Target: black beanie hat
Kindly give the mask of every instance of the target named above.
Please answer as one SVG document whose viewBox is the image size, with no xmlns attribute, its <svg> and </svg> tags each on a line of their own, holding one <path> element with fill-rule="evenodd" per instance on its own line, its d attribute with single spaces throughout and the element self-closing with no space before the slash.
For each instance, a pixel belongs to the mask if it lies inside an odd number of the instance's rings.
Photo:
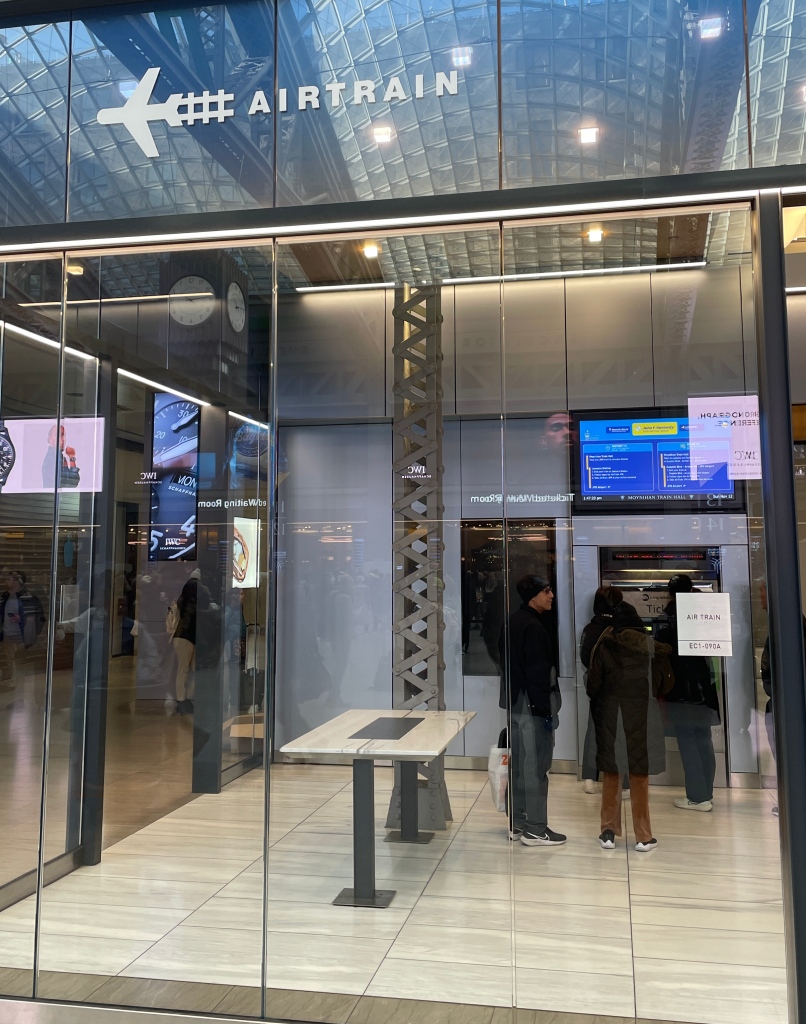
<svg viewBox="0 0 806 1024">
<path fill-rule="evenodd" d="M 550 581 L 542 576 L 529 574 L 522 577 L 517 581 L 516 588 L 519 595 L 524 604 L 528 604 L 530 600 L 538 594 L 551 586 Z"/>
<path fill-rule="evenodd" d="M 689 593 L 693 592 L 694 588 L 693 582 L 687 574 L 680 573 L 672 576 L 668 583 L 668 591 L 671 595 L 675 595 L 679 593 Z"/>
</svg>

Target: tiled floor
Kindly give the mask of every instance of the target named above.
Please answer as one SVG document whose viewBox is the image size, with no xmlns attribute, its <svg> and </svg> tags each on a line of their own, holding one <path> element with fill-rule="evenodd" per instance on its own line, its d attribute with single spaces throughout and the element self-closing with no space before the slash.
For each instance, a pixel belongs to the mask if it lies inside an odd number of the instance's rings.
<svg viewBox="0 0 806 1024">
<path fill-rule="evenodd" d="M 387 768 L 376 768 L 377 872 L 380 885 L 398 890 L 388 910 L 333 907 L 331 900 L 352 877 L 350 768 L 280 765 L 272 768 L 266 947 L 269 1010 L 282 1016 L 296 993 L 331 993 L 339 1009 L 316 1019 L 353 1021 L 361 999 L 417 1000 L 485 1007 L 517 1006 L 545 1011 L 716 1024 L 785 1024 L 786 1002 L 777 820 L 771 813 L 773 793 L 738 789 L 719 792 L 712 815 L 679 811 L 671 804 L 678 791 L 656 787 L 651 790 L 653 826 L 661 846 L 650 854 L 598 848 L 598 796 L 585 795 L 571 776 L 551 777 L 551 824 L 570 835 L 566 847 L 534 850 L 507 841 L 503 816 L 493 810 L 483 772 L 448 772 L 454 824 L 427 846 L 402 846 L 382 842 L 393 773 Z M 65 994 L 75 973 L 95 979 L 77 998 L 115 1002 L 137 1001 L 138 985 L 153 1005 L 168 1005 L 170 983 L 197 983 L 196 1009 L 257 1013 L 261 978 L 263 891 L 263 773 L 256 771 L 229 785 L 221 795 L 199 797 L 108 848 L 100 865 L 80 869 L 44 891 L 40 963 L 50 991 Z M 0 968 L 30 968 L 34 901 L 23 902 L 0 914 Z"/>
</svg>

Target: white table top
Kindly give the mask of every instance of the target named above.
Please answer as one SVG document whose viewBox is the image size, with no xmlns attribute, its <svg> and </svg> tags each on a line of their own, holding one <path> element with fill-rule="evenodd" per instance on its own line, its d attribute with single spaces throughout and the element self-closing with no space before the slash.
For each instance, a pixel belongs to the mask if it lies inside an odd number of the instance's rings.
<svg viewBox="0 0 806 1024">
<path fill-rule="evenodd" d="M 427 761 L 440 755 L 453 739 L 457 737 L 475 715 L 473 711 L 445 711 L 358 709 L 348 711 L 280 748 L 282 754 L 344 754 L 356 758 Z M 400 739 L 373 739 L 350 738 L 356 733 L 380 718 L 412 718 L 423 720 Z"/>
</svg>

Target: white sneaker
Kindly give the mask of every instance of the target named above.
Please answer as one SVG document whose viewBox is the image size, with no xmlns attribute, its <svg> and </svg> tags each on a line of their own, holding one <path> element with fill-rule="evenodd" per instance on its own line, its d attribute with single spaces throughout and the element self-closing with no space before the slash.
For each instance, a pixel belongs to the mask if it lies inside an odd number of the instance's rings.
<svg viewBox="0 0 806 1024">
<path fill-rule="evenodd" d="M 638 852 L 648 852 L 658 848 L 658 841 L 654 838 L 648 839 L 650 840 L 636 842 L 635 849 Z"/>
<path fill-rule="evenodd" d="M 583 792 L 587 794 L 596 794 L 596 784 L 594 780 L 590 779 L 584 779 L 583 782 Z"/>
<path fill-rule="evenodd" d="M 685 797 L 674 800 L 674 806 L 683 809 L 704 812 L 710 812 L 714 809 L 712 801 L 708 800 L 700 802 L 691 801 Z"/>
</svg>

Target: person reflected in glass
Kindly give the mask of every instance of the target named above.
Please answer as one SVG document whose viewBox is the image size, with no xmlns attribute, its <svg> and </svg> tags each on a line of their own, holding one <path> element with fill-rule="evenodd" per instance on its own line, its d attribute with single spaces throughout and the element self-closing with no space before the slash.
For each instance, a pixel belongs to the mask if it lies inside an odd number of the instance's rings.
<svg viewBox="0 0 806 1024">
<path fill-rule="evenodd" d="M 773 717 L 773 699 L 772 674 L 770 652 L 770 639 L 768 635 L 763 648 L 760 663 L 760 670 L 763 689 L 768 699 L 765 709 L 765 728 L 774 763 L 777 760 L 777 749 Z M 761 604 L 764 611 L 768 612 L 768 598 L 766 582 L 762 582 L 759 587 Z M 806 645 L 806 615 L 802 615 L 804 639 L 804 645 Z M 779 809 L 777 804 L 772 807 L 772 812 L 776 817 L 779 813 Z"/>
<path fill-rule="evenodd" d="M 210 595 L 206 587 L 200 583 L 201 571 L 196 567 L 184 585 L 177 601 L 178 621 L 173 637 L 172 643 L 176 656 L 176 672 L 175 683 L 177 704 L 176 709 L 178 714 L 193 714 L 194 706 L 196 637 L 197 631 L 197 612 L 209 609 L 211 604 Z"/>
<path fill-rule="evenodd" d="M 689 575 L 681 573 L 671 576 L 668 585 L 670 601 L 665 610 L 669 621 L 657 630 L 657 640 L 671 646 L 670 660 L 674 681 L 672 688 L 663 698 L 665 716 L 676 737 L 684 772 L 685 796 L 673 800 L 677 808 L 703 812 L 712 812 L 716 759 L 711 728 L 720 722 L 718 694 L 709 659 L 698 655 L 679 655 L 678 649 L 677 594 L 694 592 L 694 583 Z"/>
<path fill-rule="evenodd" d="M 635 608 L 623 600 L 613 611 L 613 624 L 604 630 L 593 648 L 587 682 L 588 697 L 592 700 L 597 749 L 597 767 L 602 776 L 601 829 L 599 842 L 603 849 L 615 849 L 617 837 L 622 835 L 622 769 L 617 762 L 616 745 L 620 723 L 625 737 L 636 851 L 645 852 L 657 847 L 657 839 L 653 837 L 649 809 L 649 775 L 665 770 L 665 752 L 654 743 L 650 744 L 650 722 L 656 709 L 656 698 L 671 687 L 668 645 L 654 641 L 648 634 Z"/>
<path fill-rule="evenodd" d="M 614 610 L 624 597 L 620 589 L 610 586 L 601 586 L 595 592 L 593 604 L 593 618 L 583 629 L 580 645 L 580 659 L 587 673 L 590 667 L 590 661 L 593 648 L 604 631 L 612 626 Z M 584 791 L 590 794 L 595 792 L 598 773 L 596 762 L 596 744 L 595 727 L 593 719 L 593 705 L 591 701 L 583 750 L 582 778 Z"/>
<path fill-rule="evenodd" d="M 8 691 L 24 687 L 26 674 L 33 663 L 35 645 L 46 621 L 41 601 L 27 588 L 27 577 L 23 571 L 9 571 L 6 577 L 5 588 L 0 595 L 0 669 L 4 686 Z M 38 706 L 44 706 L 44 685 L 40 694 L 38 686 L 36 700 Z"/>
<path fill-rule="evenodd" d="M 507 668 L 511 728 L 510 795 L 510 837 L 529 847 L 562 845 L 568 837 L 548 827 L 548 773 L 551 766 L 561 698 L 554 662 L 554 650 L 550 635 L 542 621 L 543 616 L 551 610 L 554 596 L 550 582 L 542 576 L 525 575 L 515 585 L 522 604 L 508 619 L 508 659 L 504 647 L 504 630 L 501 636 L 501 661 Z"/>
</svg>

